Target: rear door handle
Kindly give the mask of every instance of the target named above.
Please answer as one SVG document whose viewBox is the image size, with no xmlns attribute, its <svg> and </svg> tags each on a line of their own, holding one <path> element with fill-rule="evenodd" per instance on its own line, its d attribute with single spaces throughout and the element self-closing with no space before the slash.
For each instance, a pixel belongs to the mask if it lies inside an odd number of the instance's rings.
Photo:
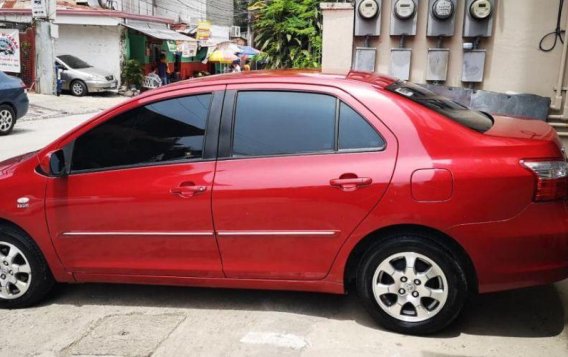
<svg viewBox="0 0 568 357">
<path fill-rule="evenodd" d="M 192 197 L 207 190 L 207 186 L 200 186 L 196 185 L 192 182 L 184 182 L 177 187 L 171 188 L 170 191 L 171 194 L 179 195 L 179 196 L 187 198 L 188 197 Z"/>
<path fill-rule="evenodd" d="M 330 180 L 330 185 L 341 189 L 348 192 L 354 191 L 358 189 L 359 187 L 364 186 L 370 185 L 372 183 L 372 179 L 367 177 L 361 177 L 363 178 L 356 177 L 352 178 L 339 178 Z"/>
</svg>

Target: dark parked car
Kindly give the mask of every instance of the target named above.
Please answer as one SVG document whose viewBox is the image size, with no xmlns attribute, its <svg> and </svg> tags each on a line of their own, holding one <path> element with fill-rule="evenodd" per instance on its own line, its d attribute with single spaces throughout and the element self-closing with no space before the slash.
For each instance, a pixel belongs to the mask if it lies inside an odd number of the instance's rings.
<svg viewBox="0 0 568 357">
<path fill-rule="evenodd" d="M 24 116 L 28 112 L 29 101 L 27 96 L 25 84 L 17 77 L 10 76 L 0 71 L 0 135 L 7 135 L 13 130 L 16 120 Z"/>
</svg>

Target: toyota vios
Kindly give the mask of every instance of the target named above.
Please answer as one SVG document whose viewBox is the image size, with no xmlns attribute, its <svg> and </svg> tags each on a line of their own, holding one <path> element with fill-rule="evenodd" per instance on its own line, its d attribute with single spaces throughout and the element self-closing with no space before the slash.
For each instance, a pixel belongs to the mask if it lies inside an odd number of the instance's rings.
<svg viewBox="0 0 568 357">
<path fill-rule="evenodd" d="M 473 111 L 412 84 L 376 75 L 357 73 L 342 76 L 303 72 L 263 72 L 219 76 L 183 82 L 150 92 L 100 114 L 41 150 L 0 163 L 0 308 L 28 307 L 44 297 L 55 282 L 103 282 L 298 290 L 343 294 L 353 285 L 374 319 L 391 330 L 414 334 L 432 333 L 445 327 L 457 317 L 469 295 L 550 283 L 568 277 L 567 164 L 556 132 L 544 122 L 498 117 Z"/>
</svg>

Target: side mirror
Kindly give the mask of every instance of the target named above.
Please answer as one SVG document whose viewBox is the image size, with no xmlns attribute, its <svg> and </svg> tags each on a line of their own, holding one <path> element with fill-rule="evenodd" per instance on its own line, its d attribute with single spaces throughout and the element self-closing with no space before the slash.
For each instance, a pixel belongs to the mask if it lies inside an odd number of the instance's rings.
<svg viewBox="0 0 568 357">
<path fill-rule="evenodd" d="M 49 176 L 54 177 L 62 177 L 68 174 L 64 151 L 62 149 L 55 151 L 51 152 L 44 156 L 44 158 L 40 161 L 40 165 L 41 171 Z"/>
</svg>

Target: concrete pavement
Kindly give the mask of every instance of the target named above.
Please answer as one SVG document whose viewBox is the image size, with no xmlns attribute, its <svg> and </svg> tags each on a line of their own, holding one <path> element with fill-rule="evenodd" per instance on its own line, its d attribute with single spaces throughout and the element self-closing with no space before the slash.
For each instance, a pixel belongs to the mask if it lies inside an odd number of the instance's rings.
<svg viewBox="0 0 568 357">
<path fill-rule="evenodd" d="M 565 309 L 568 304 L 568 286 L 566 282 L 557 285 L 482 296 L 468 306 L 463 317 L 444 333 L 429 337 L 411 337 L 385 331 L 374 324 L 355 297 L 304 293 L 121 285 L 63 285 L 41 306 L 23 310 L 1 311 L 0 356 L 12 357 L 25 356 L 268 356 L 276 355 L 305 356 L 476 356 L 566 356 L 568 349 Z"/>
<path fill-rule="evenodd" d="M 482 296 L 474 300 L 466 309 L 461 319 L 443 333 L 429 337 L 411 337 L 388 332 L 375 325 L 353 295 L 341 296 L 305 293 L 99 284 L 59 286 L 45 303 L 33 308 L 0 312 L 0 357 L 31 356 L 265 356 L 280 355 L 300 356 L 546 356 L 568 356 L 567 310 L 568 306 L 568 280 L 554 285 Z M 74 115 L 48 119 L 19 122 L 12 135 L 0 138 L 0 160 L 41 147 L 66 131 L 88 119 L 92 115 Z"/>
<path fill-rule="evenodd" d="M 28 97 L 30 101 L 30 107 L 27 115 L 20 119 L 22 121 L 34 120 L 61 117 L 66 115 L 93 113 L 106 109 L 123 102 L 129 98 L 117 95 L 111 92 L 109 93 L 98 93 L 82 97 L 75 97 L 68 94 L 62 94 L 59 97 L 50 95 L 45 95 L 33 93 L 28 93 Z"/>
<path fill-rule="evenodd" d="M 93 116 L 92 112 L 91 114 L 83 114 L 37 120 L 29 120 L 17 121 L 15 126 L 11 134 L 7 136 L 0 136 L 0 160 L 2 160 L 27 152 L 39 149 L 53 141 L 66 132 L 87 120 Z"/>
</svg>

